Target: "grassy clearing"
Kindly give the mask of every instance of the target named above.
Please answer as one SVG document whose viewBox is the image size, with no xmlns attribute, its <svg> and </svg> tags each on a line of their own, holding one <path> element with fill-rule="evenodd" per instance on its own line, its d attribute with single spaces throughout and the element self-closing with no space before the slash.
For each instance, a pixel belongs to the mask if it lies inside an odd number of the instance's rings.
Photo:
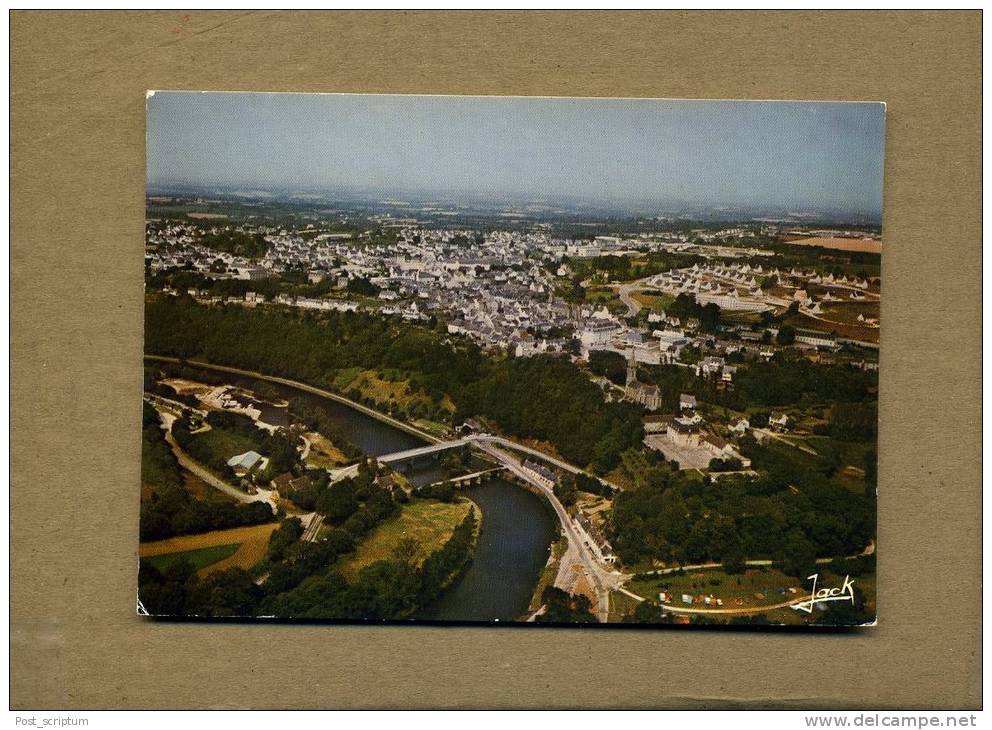
<svg viewBox="0 0 992 730">
<path fill-rule="evenodd" d="M 621 622 L 624 617 L 635 610 L 639 602 L 635 599 L 625 594 L 618 592 L 610 592 L 609 597 L 609 613 L 608 622 L 613 623 Z"/>
<path fill-rule="evenodd" d="M 631 297 L 648 309 L 659 314 L 664 311 L 674 302 L 674 298 L 668 295 L 650 292 L 634 292 Z"/>
<path fill-rule="evenodd" d="M 627 307 L 621 301 L 617 292 L 609 287 L 601 287 L 593 286 L 586 289 L 584 301 L 588 304 L 597 307 L 606 306 L 609 311 L 616 313 L 627 312 Z"/>
<path fill-rule="evenodd" d="M 355 580 L 362 569 L 375 562 L 395 558 L 398 551 L 405 560 L 411 557 L 418 564 L 441 547 L 451 536 L 455 528 L 464 520 L 472 506 L 466 499 L 452 504 L 433 501 L 414 501 L 404 506 L 400 515 L 389 519 L 374 529 L 357 547 L 355 553 L 344 559 L 340 565 L 341 574 L 348 580 Z"/>
<path fill-rule="evenodd" d="M 186 560 L 199 570 L 232 556 L 240 546 L 239 542 L 230 544 L 220 545 L 193 550 L 157 555 L 143 559 L 159 570 L 163 570 L 179 560 Z"/>
<path fill-rule="evenodd" d="M 858 316 L 863 314 L 863 317 L 878 320 L 880 315 L 880 301 L 845 301 L 830 303 L 823 306 L 823 318 L 827 320 L 862 327 L 862 323 L 858 322 Z"/>
<path fill-rule="evenodd" d="M 412 425 L 430 434 L 440 437 L 449 437 L 452 433 L 452 429 L 445 425 L 437 422 L 421 418 L 413 421 Z M 451 402 L 447 395 L 442 402 L 443 407 L 448 408 L 443 404 Z"/>
<path fill-rule="evenodd" d="M 397 371 L 387 369 L 379 370 L 368 370 L 357 368 L 348 368 L 338 372 L 331 385 L 340 392 L 351 395 L 357 390 L 362 398 L 369 399 L 382 408 L 394 406 L 407 413 L 427 412 L 436 407 L 449 414 L 455 411 L 455 405 L 446 394 L 436 406 L 428 394 L 412 387 L 410 381 Z"/>
<path fill-rule="evenodd" d="M 688 594 L 697 599 L 692 607 L 704 607 L 703 596 L 712 596 L 723 601 L 723 608 L 751 608 L 781 603 L 790 599 L 802 597 L 807 591 L 806 586 L 800 581 L 771 568 L 750 569 L 739 575 L 731 575 L 719 569 L 693 570 L 682 575 L 672 574 L 661 576 L 644 576 L 633 579 L 627 586 L 629 590 L 650 600 L 657 601 L 659 592 L 664 591 L 674 593 L 673 605 L 682 606 L 681 594 Z M 790 592 L 788 588 L 795 588 L 797 593 Z"/>
<path fill-rule="evenodd" d="M 211 429 L 196 434 L 195 438 L 198 443 L 198 453 L 211 455 L 219 459 L 226 461 L 235 455 L 252 450 L 258 451 L 261 445 L 255 440 L 238 433 L 216 428 Z"/>
<path fill-rule="evenodd" d="M 312 467 L 323 468 L 334 468 L 345 464 L 350 460 L 328 439 L 319 433 L 309 432 L 304 435 L 310 443 L 310 450 L 307 457 L 307 464 Z"/>
<path fill-rule="evenodd" d="M 647 457 L 647 453 L 641 449 L 628 449 L 621 453 L 621 463 L 611 472 L 607 474 L 607 478 L 619 484 L 626 489 L 635 489 L 643 486 L 645 473 L 652 466 Z"/>
</svg>

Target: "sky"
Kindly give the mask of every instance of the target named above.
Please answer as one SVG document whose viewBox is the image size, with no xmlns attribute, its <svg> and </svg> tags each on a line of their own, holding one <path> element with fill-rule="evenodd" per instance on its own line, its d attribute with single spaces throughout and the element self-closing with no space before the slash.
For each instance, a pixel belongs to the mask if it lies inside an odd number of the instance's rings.
<svg viewBox="0 0 992 730">
<path fill-rule="evenodd" d="M 156 92 L 147 99 L 147 181 L 152 187 L 179 183 L 252 189 L 287 188 L 303 190 L 370 189 L 386 194 L 393 191 L 512 196 L 719 206 L 791 207 L 807 210 L 881 211 L 885 105 L 856 102 L 785 102 L 366 95 L 188 92 Z"/>
</svg>

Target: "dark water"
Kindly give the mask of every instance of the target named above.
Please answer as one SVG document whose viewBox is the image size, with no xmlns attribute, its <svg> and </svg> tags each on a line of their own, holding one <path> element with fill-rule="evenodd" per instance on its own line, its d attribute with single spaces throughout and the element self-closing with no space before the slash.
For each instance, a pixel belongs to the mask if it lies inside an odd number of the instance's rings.
<svg viewBox="0 0 992 730">
<path fill-rule="evenodd" d="M 419 615 L 421 619 L 451 621 L 513 621 L 526 612 L 534 588 L 547 561 L 551 544 L 559 532 L 557 520 L 541 497 L 502 479 L 495 479 L 483 484 L 462 489 L 459 493 L 473 501 L 482 513 L 482 529 L 473 562 L 459 581 Z M 216 382 L 219 377 L 224 382 L 254 391 L 261 382 L 278 392 L 283 399 L 301 398 L 309 404 L 324 409 L 346 437 L 370 455 L 382 455 L 421 446 L 425 441 L 336 401 L 280 384 L 212 370 L 200 370 L 205 381 Z M 429 458 L 401 467 L 412 485 L 417 486 L 444 479 L 443 471 L 437 462 Z M 286 409 L 260 403 L 263 408 L 262 420 L 273 425 L 286 425 Z"/>
<path fill-rule="evenodd" d="M 526 612 L 534 588 L 547 561 L 551 544 L 558 532 L 558 523 L 541 497 L 502 479 L 495 480 L 461 490 L 460 494 L 470 499 L 480 508 L 482 515 L 482 529 L 473 562 L 462 578 L 443 595 L 419 614 L 421 619 L 455 621 L 513 621 Z"/>
<path fill-rule="evenodd" d="M 301 399 L 310 405 L 322 408 L 350 441 L 370 455 L 376 456 L 423 446 L 426 442 L 410 433 L 400 430 L 337 401 L 329 399 L 285 385 L 224 372 L 191 368 L 190 371 L 203 373 L 203 379 L 212 382 L 220 378 L 225 382 L 254 392 L 262 384 L 278 393 L 285 401 L 294 398 Z M 276 426 L 288 425 L 286 409 L 263 403 L 261 420 Z"/>
</svg>

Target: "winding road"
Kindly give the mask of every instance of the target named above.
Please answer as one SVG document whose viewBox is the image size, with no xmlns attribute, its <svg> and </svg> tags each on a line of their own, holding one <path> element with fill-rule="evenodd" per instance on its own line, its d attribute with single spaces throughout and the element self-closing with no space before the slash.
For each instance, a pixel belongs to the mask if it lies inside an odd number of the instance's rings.
<svg viewBox="0 0 992 730">
<path fill-rule="evenodd" d="M 181 467 L 185 469 L 206 483 L 242 503 L 262 502 L 268 504 L 275 514 L 276 504 L 271 490 L 259 489 L 255 495 L 249 494 L 221 480 L 185 452 L 176 441 L 171 430 L 176 417 L 173 413 L 159 410 L 166 441 L 169 445 Z"/>
<path fill-rule="evenodd" d="M 607 623 L 609 612 L 609 592 L 619 588 L 627 577 L 601 563 L 590 546 L 594 544 L 592 538 L 572 519 L 543 478 L 527 469 L 509 454 L 486 440 L 476 439 L 479 448 L 500 462 L 514 475 L 537 488 L 548 500 L 554 509 L 567 538 L 568 546 L 561 558 L 555 585 L 571 593 L 576 581 L 574 568 L 577 564 L 585 574 L 596 597 L 595 610 L 597 619 L 603 623 Z"/>
<path fill-rule="evenodd" d="M 634 292 L 646 289 L 651 288 L 650 283 L 654 277 L 650 276 L 620 285 L 617 292 L 620 300 L 628 309 L 628 316 L 633 317 L 637 315 L 644 306 L 632 296 Z"/>
</svg>

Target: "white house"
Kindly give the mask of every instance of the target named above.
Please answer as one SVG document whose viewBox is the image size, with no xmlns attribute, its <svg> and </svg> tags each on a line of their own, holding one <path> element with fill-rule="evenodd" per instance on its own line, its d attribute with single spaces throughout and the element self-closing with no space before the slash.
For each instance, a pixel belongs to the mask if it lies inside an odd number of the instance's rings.
<svg viewBox="0 0 992 730">
<path fill-rule="evenodd" d="M 747 431 L 750 427 L 750 422 L 745 418 L 740 420 L 729 429 L 732 433 L 739 437 L 745 435 Z"/>
<path fill-rule="evenodd" d="M 774 428 L 772 429 L 783 431 L 787 429 L 789 420 L 787 415 L 784 413 L 779 413 L 773 412 L 769 418 L 769 427 Z"/>
<path fill-rule="evenodd" d="M 243 476 L 249 473 L 257 467 L 263 467 L 265 460 L 260 454 L 252 450 L 236 455 L 230 458 L 227 463 L 234 471 L 235 475 L 239 476 Z"/>
</svg>

